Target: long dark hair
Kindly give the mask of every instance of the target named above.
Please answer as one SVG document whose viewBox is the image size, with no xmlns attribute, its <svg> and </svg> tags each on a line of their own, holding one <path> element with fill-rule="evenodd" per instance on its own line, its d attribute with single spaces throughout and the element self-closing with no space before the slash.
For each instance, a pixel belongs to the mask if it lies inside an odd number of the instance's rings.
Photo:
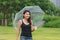
<svg viewBox="0 0 60 40">
<path fill-rule="evenodd" d="M 27 19 L 28 22 L 31 26 L 31 14 L 29 10 L 26 10 L 22 13 L 25 14 L 27 12 L 29 12 L 30 17 Z M 24 16 L 23 17 L 24 19 Z"/>
</svg>

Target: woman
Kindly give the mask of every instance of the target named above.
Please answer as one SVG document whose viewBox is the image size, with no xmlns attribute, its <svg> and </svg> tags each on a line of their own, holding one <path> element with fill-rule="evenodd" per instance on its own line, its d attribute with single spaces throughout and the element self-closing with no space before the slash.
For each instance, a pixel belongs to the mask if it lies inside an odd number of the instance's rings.
<svg viewBox="0 0 60 40">
<path fill-rule="evenodd" d="M 21 31 L 20 40 L 32 40 L 32 33 L 31 32 L 36 30 L 36 27 L 33 27 L 32 24 L 31 16 L 30 11 L 26 10 L 25 10 L 23 14 L 23 19 L 21 20 L 19 20 L 18 25 L 18 30 L 16 40 L 18 40 L 18 38 L 20 33 L 20 29 L 21 27 Z"/>
</svg>

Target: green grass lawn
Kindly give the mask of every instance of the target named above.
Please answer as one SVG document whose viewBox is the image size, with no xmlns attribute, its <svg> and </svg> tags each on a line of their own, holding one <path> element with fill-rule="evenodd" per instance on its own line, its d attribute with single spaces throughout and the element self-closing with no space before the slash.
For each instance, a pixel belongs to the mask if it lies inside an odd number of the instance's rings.
<svg viewBox="0 0 60 40">
<path fill-rule="evenodd" d="M 38 28 L 38 30 L 37 30 L 32 33 L 33 37 L 33 40 L 60 40 L 60 28 Z M 15 40 L 16 38 L 16 30 L 12 27 L 6 27 L 0 26 L 0 40 Z"/>
</svg>

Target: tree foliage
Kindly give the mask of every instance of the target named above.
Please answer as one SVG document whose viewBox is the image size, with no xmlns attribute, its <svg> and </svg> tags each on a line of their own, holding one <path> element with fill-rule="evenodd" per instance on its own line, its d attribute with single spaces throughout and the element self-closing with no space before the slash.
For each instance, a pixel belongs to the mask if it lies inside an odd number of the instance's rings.
<svg viewBox="0 0 60 40">
<path fill-rule="evenodd" d="M 44 13 L 51 14 L 53 13 L 55 16 L 58 11 L 59 13 L 59 11 L 55 6 L 54 4 L 49 1 L 51 0 L 0 0 L 0 13 L 2 13 L 3 17 L 1 18 L 6 19 L 4 18 L 8 19 L 6 18 L 12 19 L 12 13 L 14 13 L 14 14 L 21 10 L 23 7 L 28 6 L 40 6 L 43 10 L 44 11 L 46 12 Z M 6 16 L 6 17 L 5 18 L 5 16 Z"/>
</svg>

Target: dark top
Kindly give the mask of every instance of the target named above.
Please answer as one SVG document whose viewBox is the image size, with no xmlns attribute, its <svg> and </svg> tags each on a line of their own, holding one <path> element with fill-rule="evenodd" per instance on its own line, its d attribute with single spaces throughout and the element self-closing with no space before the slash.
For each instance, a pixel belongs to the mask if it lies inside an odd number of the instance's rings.
<svg viewBox="0 0 60 40">
<path fill-rule="evenodd" d="M 24 24 L 23 20 L 22 22 L 21 29 L 21 36 L 32 37 L 31 29 L 31 25 L 29 23 L 28 25 Z"/>
</svg>

